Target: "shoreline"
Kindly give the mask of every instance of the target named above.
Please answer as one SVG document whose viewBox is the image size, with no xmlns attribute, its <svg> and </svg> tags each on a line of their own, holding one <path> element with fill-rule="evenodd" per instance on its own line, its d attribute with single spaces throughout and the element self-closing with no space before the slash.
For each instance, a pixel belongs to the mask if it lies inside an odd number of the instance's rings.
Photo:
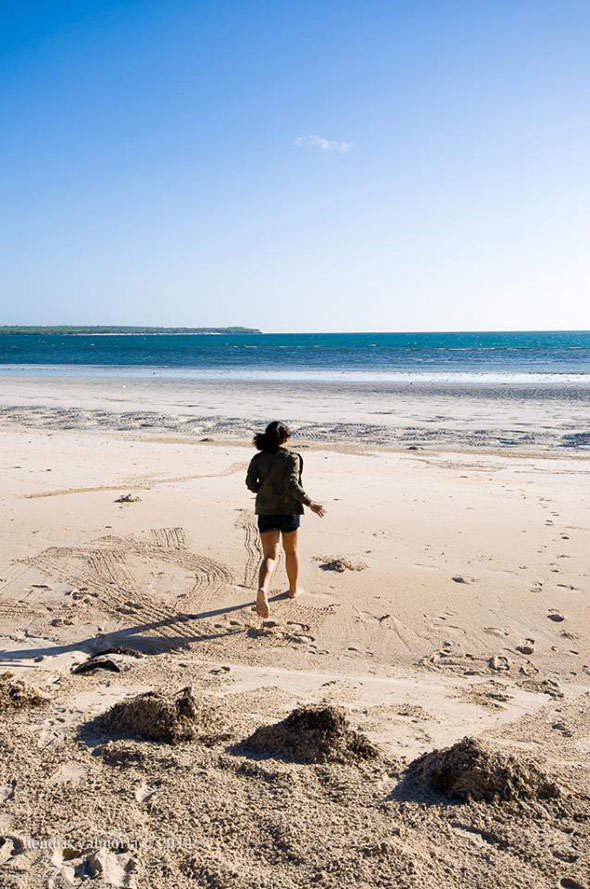
<svg viewBox="0 0 590 889">
<path fill-rule="evenodd" d="M 296 370 L 285 370 L 276 366 L 252 370 L 221 367 L 152 365 L 62 364 L 14 364 L 0 362 L 0 379 L 54 377 L 89 379 L 97 378 L 112 379 L 150 379 L 154 377 L 165 380 L 209 382 L 240 382 L 263 383 L 300 382 L 331 384 L 435 385 L 520 386 L 552 386 L 575 385 L 590 388 L 590 371 L 564 372 L 475 370 L 470 371 L 381 369 L 377 366 L 369 370 L 357 370 L 318 369 L 312 366 Z"/>
</svg>

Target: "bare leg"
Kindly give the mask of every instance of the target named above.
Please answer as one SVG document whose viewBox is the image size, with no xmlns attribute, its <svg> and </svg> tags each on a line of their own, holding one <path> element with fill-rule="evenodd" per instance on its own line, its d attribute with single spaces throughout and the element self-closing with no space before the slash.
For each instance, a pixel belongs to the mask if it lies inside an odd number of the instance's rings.
<svg viewBox="0 0 590 889">
<path fill-rule="evenodd" d="M 298 550 L 298 530 L 288 533 L 284 533 L 282 536 L 284 552 L 285 552 L 286 571 L 289 583 L 288 597 L 294 598 L 302 591 L 298 585 L 298 581 L 300 565 Z"/>
<path fill-rule="evenodd" d="M 260 536 L 263 552 L 263 557 L 259 571 L 259 586 L 257 595 L 256 612 L 258 616 L 264 619 L 269 617 L 268 594 L 271 580 L 279 558 L 279 542 L 280 532 L 277 530 L 263 533 Z"/>
</svg>

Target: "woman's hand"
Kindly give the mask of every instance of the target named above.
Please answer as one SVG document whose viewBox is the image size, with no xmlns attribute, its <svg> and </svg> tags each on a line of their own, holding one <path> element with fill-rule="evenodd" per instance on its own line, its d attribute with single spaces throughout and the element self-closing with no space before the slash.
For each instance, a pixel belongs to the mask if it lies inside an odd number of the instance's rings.
<svg viewBox="0 0 590 889">
<path fill-rule="evenodd" d="M 326 510 L 324 506 L 313 501 L 310 505 L 310 510 L 320 517 L 324 517 L 326 514 Z"/>
</svg>

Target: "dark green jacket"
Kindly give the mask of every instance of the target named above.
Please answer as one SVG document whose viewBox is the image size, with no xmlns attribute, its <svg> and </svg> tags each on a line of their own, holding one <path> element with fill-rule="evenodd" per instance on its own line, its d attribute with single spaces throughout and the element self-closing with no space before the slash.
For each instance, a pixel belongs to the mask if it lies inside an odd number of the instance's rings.
<svg viewBox="0 0 590 889">
<path fill-rule="evenodd" d="M 301 485 L 302 457 L 296 453 L 282 448 L 273 453 L 259 452 L 253 457 L 249 465 L 246 477 L 246 484 L 249 490 L 256 494 L 255 513 L 259 515 L 281 515 L 304 514 L 303 505 L 309 506 L 312 502 Z"/>
</svg>

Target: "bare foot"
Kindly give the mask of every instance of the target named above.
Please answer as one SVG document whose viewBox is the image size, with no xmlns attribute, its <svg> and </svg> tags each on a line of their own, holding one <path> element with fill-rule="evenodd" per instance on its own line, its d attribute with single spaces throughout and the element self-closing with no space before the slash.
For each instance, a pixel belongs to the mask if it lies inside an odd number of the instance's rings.
<svg viewBox="0 0 590 889">
<path fill-rule="evenodd" d="M 299 587 L 297 589 L 293 590 L 289 589 L 287 592 L 287 598 L 293 599 L 300 595 L 302 592 L 303 594 L 303 589 Z"/>
<path fill-rule="evenodd" d="M 256 608 L 256 612 L 259 617 L 266 620 L 269 616 L 269 609 L 267 597 L 266 593 L 264 589 L 259 589 L 257 595 Z"/>
</svg>

